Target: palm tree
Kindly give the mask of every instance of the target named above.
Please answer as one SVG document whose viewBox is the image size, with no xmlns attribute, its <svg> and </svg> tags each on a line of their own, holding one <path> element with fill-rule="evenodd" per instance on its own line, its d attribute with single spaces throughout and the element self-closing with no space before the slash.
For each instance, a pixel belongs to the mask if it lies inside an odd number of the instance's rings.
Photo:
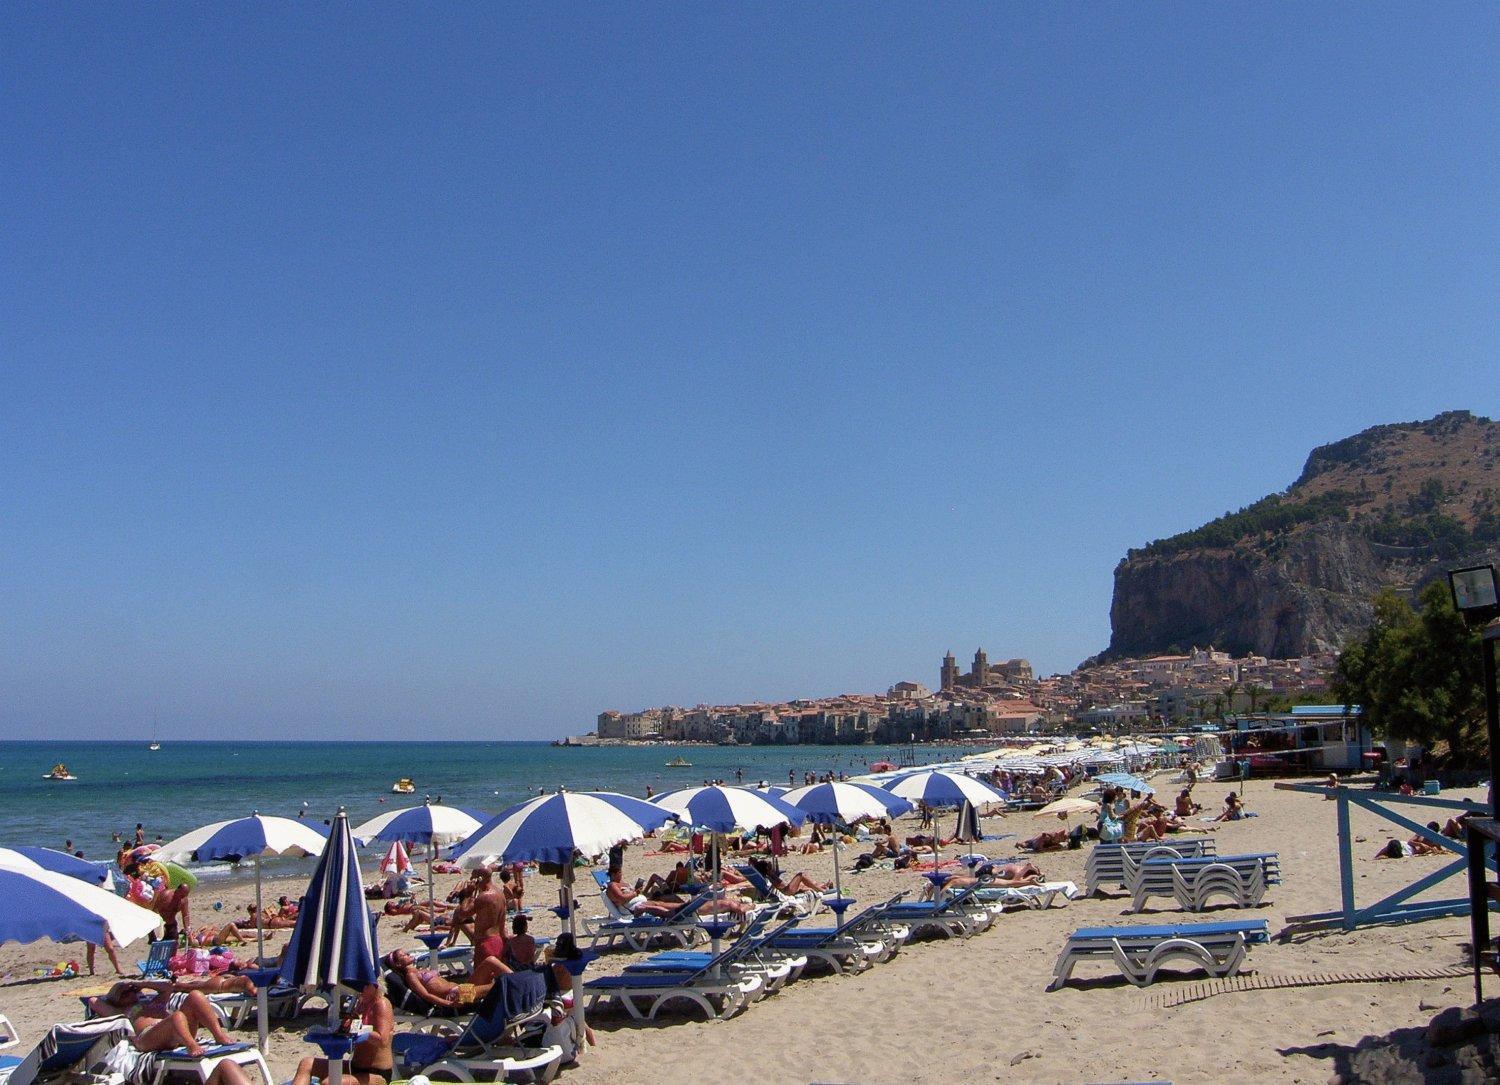
<svg viewBox="0 0 1500 1085">
<path fill-rule="evenodd" d="M 1263 687 L 1255 684 L 1251 684 L 1246 687 L 1246 692 L 1249 698 L 1249 712 L 1254 715 L 1259 699 L 1268 691 Z"/>
</svg>

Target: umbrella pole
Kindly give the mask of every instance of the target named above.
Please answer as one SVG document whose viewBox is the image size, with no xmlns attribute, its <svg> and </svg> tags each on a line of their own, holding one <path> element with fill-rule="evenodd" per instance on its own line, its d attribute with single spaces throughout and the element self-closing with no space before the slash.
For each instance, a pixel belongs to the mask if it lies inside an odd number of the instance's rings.
<svg viewBox="0 0 1500 1085">
<path fill-rule="evenodd" d="M 716 905 L 722 901 L 721 856 L 723 843 L 720 834 L 715 832 L 713 836 L 714 864 L 714 893 Z M 712 933 L 711 946 L 713 956 L 716 960 L 720 952 L 720 917 L 721 909 L 716 907 L 713 919 L 713 924 L 710 928 Z M 714 968 L 715 979 L 719 974 L 719 969 L 717 963 Z"/>
<path fill-rule="evenodd" d="M 264 956 L 264 927 L 262 907 L 261 858 L 258 854 L 254 858 L 256 901 L 257 966 L 261 966 L 261 960 Z M 268 984 L 262 983 L 257 986 L 256 1005 L 259 1049 L 264 1055 L 268 1045 Z"/>
<path fill-rule="evenodd" d="M 427 882 L 429 901 L 429 931 L 436 934 L 436 920 L 434 890 L 433 856 L 436 846 L 435 841 L 430 838 L 428 842 L 427 865 Z M 429 951 L 429 967 L 435 970 L 438 966 L 438 945 L 435 939 Z"/>
<path fill-rule="evenodd" d="M 836 826 L 831 826 L 833 838 L 834 883 L 836 897 L 842 900 L 841 879 L 839 856 L 840 840 Z"/>
</svg>

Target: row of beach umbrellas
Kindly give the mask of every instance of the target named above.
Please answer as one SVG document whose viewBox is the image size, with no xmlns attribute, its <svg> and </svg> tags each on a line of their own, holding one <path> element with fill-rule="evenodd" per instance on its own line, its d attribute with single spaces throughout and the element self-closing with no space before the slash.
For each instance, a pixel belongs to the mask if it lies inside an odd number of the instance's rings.
<svg viewBox="0 0 1500 1085">
<path fill-rule="evenodd" d="M 937 806 L 1004 802 L 1004 793 L 965 774 L 928 770 L 908 774 L 883 786 L 852 782 L 824 783 L 772 795 L 741 787 L 717 786 L 683 789 L 647 801 L 611 793 L 559 793 L 528 800 L 483 823 L 470 812 L 434 804 L 389 812 L 353 830 L 341 808 L 326 835 L 303 821 L 258 814 L 204 826 L 162 846 L 157 853 L 164 861 L 252 860 L 256 869 L 257 949 L 263 957 L 260 861 L 270 856 L 320 856 L 302 903 L 279 974 L 282 982 L 310 988 L 374 982 L 379 975 L 373 924 L 364 900 L 355 840 L 427 845 L 431 897 L 431 856 L 438 846 L 457 843 L 453 857 L 468 868 L 496 857 L 508 862 L 540 861 L 558 866 L 562 911 L 570 933 L 574 928 L 572 886 L 575 857 L 593 857 L 675 822 L 724 833 L 738 826 L 763 827 L 851 821 L 906 812 L 915 801 Z M 0 849 L 0 897 L 11 904 L 0 917 L 0 942 L 75 937 L 102 944 L 106 930 L 121 944 L 130 944 L 159 925 L 159 916 L 99 886 L 107 870 L 46 849 Z M 262 1048 L 266 1038 L 266 1003 L 263 996 L 257 1008 Z M 835 837 L 835 885 L 842 893 Z"/>
</svg>

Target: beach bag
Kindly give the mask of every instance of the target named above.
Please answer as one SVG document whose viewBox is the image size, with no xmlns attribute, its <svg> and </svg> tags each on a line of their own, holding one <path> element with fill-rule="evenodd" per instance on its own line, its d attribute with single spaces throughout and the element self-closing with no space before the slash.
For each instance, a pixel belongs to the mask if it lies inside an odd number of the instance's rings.
<svg viewBox="0 0 1500 1085">
<path fill-rule="evenodd" d="M 1107 843 L 1117 842 L 1122 839 L 1124 832 L 1122 823 L 1112 816 L 1106 816 L 1099 822 L 1099 841 Z"/>
</svg>

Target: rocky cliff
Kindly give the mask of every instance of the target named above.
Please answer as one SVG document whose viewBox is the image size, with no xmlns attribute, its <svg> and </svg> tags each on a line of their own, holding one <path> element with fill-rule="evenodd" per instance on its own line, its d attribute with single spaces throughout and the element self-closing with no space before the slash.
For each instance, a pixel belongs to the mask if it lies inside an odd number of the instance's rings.
<svg viewBox="0 0 1500 1085">
<path fill-rule="evenodd" d="M 1115 570 L 1111 643 L 1102 658 L 1130 657 L 1210 645 L 1235 653 L 1287 657 L 1336 647 L 1370 620 L 1372 596 L 1384 585 L 1412 592 L 1449 568 L 1475 561 L 1500 561 L 1500 424 L 1465 412 L 1449 412 L 1426 421 L 1379 426 L 1313 451 L 1297 481 L 1288 489 L 1193 530 L 1130 552 Z"/>
</svg>

